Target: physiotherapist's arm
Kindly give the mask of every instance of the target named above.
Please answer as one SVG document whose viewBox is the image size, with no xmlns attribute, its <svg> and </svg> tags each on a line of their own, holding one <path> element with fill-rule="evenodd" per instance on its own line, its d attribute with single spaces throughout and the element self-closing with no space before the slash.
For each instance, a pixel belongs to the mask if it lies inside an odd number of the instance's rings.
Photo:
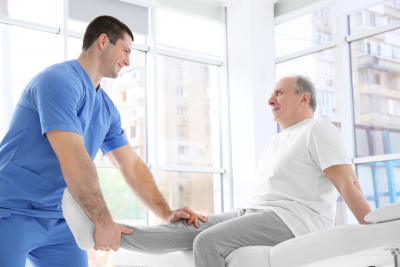
<svg viewBox="0 0 400 267">
<path fill-rule="evenodd" d="M 119 169 L 125 181 L 132 191 L 141 201 L 145 205 L 157 216 L 165 221 L 170 222 L 178 221 L 183 218 L 188 220 L 188 226 L 192 223 L 198 228 L 198 220 L 205 222 L 207 221 L 202 216 L 195 213 L 193 211 L 186 207 L 175 210 L 171 210 L 168 204 L 162 194 L 159 190 L 151 173 L 148 167 L 136 153 L 130 145 L 126 145 L 105 153 L 115 167 Z"/>
<path fill-rule="evenodd" d="M 342 165 L 336 165 L 326 168 L 324 172 L 328 178 L 333 184 L 337 189 L 352 212 L 360 224 L 369 224 L 364 219 L 365 216 L 372 211 L 365 197 L 352 165 L 348 164 Z"/>
<path fill-rule="evenodd" d="M 58 158 L 65 181 L 71 194 L 81 207 L 89 218 L 95 225 L 95 240 L 96 244 L 95 249 L 106 250 L 118 250 L 120 243 L 120 239 L 121 233 L 128 234 L 132 233 L 131 230 L 113 222 L 112 217 L 108 210 L 101 191 L 98 179 L 97 171 L 94 164 L 85 147 L 83 137 L 73 132 L 56 130 L 45 133 L 54 151 Z"/>
</svg>

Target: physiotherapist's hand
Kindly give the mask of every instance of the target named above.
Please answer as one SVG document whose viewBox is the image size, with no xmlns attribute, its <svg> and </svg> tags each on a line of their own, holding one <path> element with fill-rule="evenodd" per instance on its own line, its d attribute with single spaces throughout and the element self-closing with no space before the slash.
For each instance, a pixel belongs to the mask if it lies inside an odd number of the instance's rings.
<svg viewBox="0 0 400 267">
<path fill-rule="evenodd" d="M 204 216 L 196 213 L 187 207 L 183 207 L 172 211 L 171 212 L 168 218 L 167 222 L 174 222 L 178 221 L 182 219 L 188 219 L 187 225 L 191 225 L 193 223 L 196 228 L 200 228 L 199 227 L 198 219 L 199 220 L 205 223 L 207 222 L 207 221 Z"/>
<path fill-rule="evenodd" d="M 120 246 L 120 242 L 121 234 L 130 234 L 134 231 L 125 227 L 120 224 L 113 222 L 112 223 L 106 226 L 102 226 L 98 225 L 95 227 L 94 240 L 95 238 L 95 245 L 94 249 L 97 250 L 106 251 L 110 251 L 112 248 L 113 252 L 118 250 Z"/>
</svg>

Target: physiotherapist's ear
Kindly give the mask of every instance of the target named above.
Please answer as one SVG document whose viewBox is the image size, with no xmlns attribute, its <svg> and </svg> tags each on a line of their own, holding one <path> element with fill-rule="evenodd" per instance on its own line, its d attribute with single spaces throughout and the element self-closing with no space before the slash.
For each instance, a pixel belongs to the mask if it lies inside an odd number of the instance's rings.
<svg viewBox="0 0 400 267">
<path fill-rule="evenodd" d="M 104 48 L 107 42 L 107 40 L 108 36 L 105 34 L 101 34 L 98 39 L 99 48 L 102 49 Z"/>
</svg>

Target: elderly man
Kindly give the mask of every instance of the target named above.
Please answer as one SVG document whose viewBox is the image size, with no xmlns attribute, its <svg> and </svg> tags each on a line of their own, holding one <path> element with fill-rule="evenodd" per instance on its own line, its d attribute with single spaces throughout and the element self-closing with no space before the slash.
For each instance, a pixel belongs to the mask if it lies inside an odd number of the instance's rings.
<svg viewBox="0 0 400 267">
<path fill-rule="evenodd" d="M 139 227 L 125 226 L 133 230 L 133 234 L 121 236 L 121 247 L 130 250 L 140 251 L 146 253 L 160 254 L 179 250 L 194 249 L 195 267 L 225 266 L 225 257 L 238 248 L 246 246 L 273 246 L 286 240 L 318 230 L 333 226 L 337 196 L 336 188 L 360 223 L 365 224 L 364 218 L 371 210 L 363 194 L 354 171 L 341 134 L 331 122 L 312 118 L 316 107 L 316 95 L 314 86 L 310 80 L 303 76 L 294 76 L 281 79 L 276 85 L 268 102 L 271 107 L 274 118 L 285 130 L 273 137 L 265 148 L 257 168 L 256 176 L 256 193 L 248 206 L 225 213 L 207 216 L 208 223 L 200 223 L 198 229 L 192 226 L 188 226 L 185 220 L 164 225 Z"/>
</svg>

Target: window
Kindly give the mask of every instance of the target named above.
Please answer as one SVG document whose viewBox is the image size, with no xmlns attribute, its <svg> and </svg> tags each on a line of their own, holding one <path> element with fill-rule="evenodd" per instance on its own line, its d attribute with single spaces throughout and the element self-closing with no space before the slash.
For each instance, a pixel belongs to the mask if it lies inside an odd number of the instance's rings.
<svg viewBox="0 0 400 267">
<path fill-rule="evenodd" d="M 132 101 L 136 99 L 137 99 L 137 95 L 136 94 L 135 89 L 128 89 L 126 92 L 126 101 Z"/>
<path fill-rule="evenodd" d="M 177 90 L 177 96 L 187 98 L 188 96 L 188 90 L 189 89 L 185 88 L 178 87 Z"/>
<path fill-rule="evenodd" d="M 394 49 L 391 50 L 391 55 L 393 56 L 391 56 L 393 60 L 397 60 L 398 59 L 397 55 L 397 51 Z"/>
<path fill-rule="evenodd" d="M 210 118 L 210 106 L 205 106 L 204 108 L 205 114 L 205 118 Z"/>
<path fill-rule="evenodd" d="M 392 23 L 399 20 L 400 18 L 398 15 L 392 15 L 397 13 L 400 9 L 398 5 L 395 1 L 391 0 L 374 6 L 369 7 L 364 10 L 361 10 L 350 15 L 350 33 L 352 34 L 369 29 L 378 27 Z M 398 30 L 392 33 L 398 34 Z"/>
<path fill-rule="evenodd" d="M 397 82 L 398 84 L 399 78 L 399 77 L 395 75 L 387 73 L 386 76 L 387 83 L 387 87 L 391 89 L 397 89 L 399 88 Z"/>
<path fill-rule="evenodd" d="M 222 56 L 224 49 L 224 24 L 219 17 L 216 19 L 203 19 L 197 15 L 190 15 L 190 13 L 177 12 L 170 9 L 165 9 L 161 8 L 157 10 L 157 42 L 161 44 L 198 52 L 211 55 Z"/>
<path fill-rule="evenodd" d="M 333 69 L 333 64 L 332 62 L 320 60 L 318 59 L 317 65 L 318 71 L 318 76 L 330 79 L 334 78 L 333 77 L 333 72 L 332 67 Z"/>
<path fill-rule="evenodd" d="M 140 68 L 136 69 L 133 69 L 121 72 L 119 75 L 121 78 L 121 80 L 135 81 L 139 80 L 140 72 Z"/>
<path fill-rule="evenodd" d="M 375 209 L 388 204 L 392 203 L 397 202 L 397 199 L 400 194 L 400 160 L 396 160 L 392 161 L 388 161 L 378 162 L 359 164 L 356 165 L 357 174 L 362 188 L 365 195 L 372 209 Z"/>
<path fill-rule="evenodd" d="M 131 109 L 128 109 L 128 117 L 129 119 L 136 118 L 137 116 L 137 109 L 133 108 L 129 108 Z"/>
<path fill-rule="evenodd" d="M 178 154 L 181 155 L 188 155 L 189 148 L 187 147 L 189 146 L 178 146 Z"/>
<path fill-rule="evenodd" d="M 180 68 L 176 68 L 176 78 L 182 78 L 182 69 Z"/>
<path fill-rule="evenodd" d="M 77 59 L 79 56 L 82 50 L 82 43 L 83 43 L 82 39 L 70 37 L 68 37 L 68 50 L 67 52 L 68 60 Z"/>
<path fill-rule="evenodd" d="M 97 168 L 98 173 L 100 181 L 101 189 L 106 201 L 108 207 L 112 215 L 114 220 L 119 221 L 123 221 L 126 223 L 134 225 L 146 225 L 146 210 L 143 204 L 137 199 L 126 185 L 120 173 L 117 169 L 113 168 Z M 121 196 L 124 196 L 124 201 L 121 201 Z"/>
<path fill-rule="evenodd" d="M 8 127 L 13 109 L 20 97 L 22 91 L 30 80 L 38 73 L 50 65 L 63 61 L 63 51 L 58 48 L 62 46 L 63 39 L 62 36 L 37 30 L 30 29 L 4 24 L 0 24 L 0 37 L 1 35 L 0 53 L 2 57 L 0 61 L 0 104 L 1 108 L 0 117 L 0 137 L 2 139 Z M 25 1 L 28 6 L 32 6 L 32 3 Z M 29 40 L 29 46 L 26 45 L 27 40 Z M 10 4 L 9 8 L 14 5 Z"/>
<path fill-rule="evenodd" d="M 400 116 L 400 101 L 398 100 L 388 99 L 388 114 L 391 115 L 396 116 Z"/>
<path fill-rule="evenodd" d="M 130 136 L 131 138 L 135 138 L 136 136 L 136 126 L 131 126 L 130 129 Z"/>
<path fill-rule="evenodd" d="M 160 165 L 179 165 L 203 167 L 220 167 L 219 113 L 218 102 L 219 97 L 218 88 L 218 74 L 217 67 L 212 65 L 160 55 L 157 56 L 158 63 L 158 102 L 158 159 Z M 184 68 L 187 74 L 185 81 L 170 78 L 174 76 L 177 69 L 181 70 Z M 206 125 L 210 126 L 211 137 L 203 135 Z M 207 146 L 211 146 L 211 156 L 204 153 L 197 153 L 197 151 L 205 151 Z M 210 88 L 210 98 L 205 98 L 204 91 L 206 87 Z M 179 154 L 170 153 L 171 150 L 175 150 L 178 147 Z M 190 90 L 190 96 L 186 93 Z M 180 155 L 185 155 L 185 157 L 180 157 Z M 191 152 L 188 152 L 189 147 Z"/>
<path fill-rule="evenodd" d="M 315 12 L 314 14 L 315 16 L 327 19 L 329 18 L 329 9 L 327 8 L 322 8 L 324 9 L 320 9 L 316 11 Z"/>
<path fill-rule="evenodd" d="M 379 73 L 375 73 L 374 76 L 374 83 L 378 85 L 380 85 L 380 74 Z"/>
<path fill-rule="evenodd" d="M 210 98 L 210 92 L 211 94 L 210 90 L 210 86 L 209 86 L 205 87 L 206 94 L 205 92 L 206 98 Z"/>
<path fill-rule="evenodd" d="M 185 117 L 189 116 L 188 115 L 188 107 L 184 106 L 178 106 L 177 108 L 177 112 L 178 116 Z"/>
<path fill-rule="evenodd" d="M 368 26 L 375 27 L 376 25 L 376 14 L 373 14 L 375 13 L 369 11 L 365 11 L 365 17 L 366 25 Z"/>
<path fill-rule="evenodd" d="M 280 57 L 292 53 L 324 43 L 330 42 L 336 35 L 336 25 L 333 19 L 335 12 L 335 6 L 331 6 L 326 8 L 322 9 L 282 23 L 275 26 L 275 48 L 276 57 Z"/>
<path fill-rule="evenodd" d="M 185 125 L 178 125 L 177 128 L 177 135 L 180 136 L 188 136 L 188 127 Z"/>
<path fill-rule="evenodd" d="M 400 96 L 394 95 L 390 97 L 392 88 L 397 86 L 397 77 L 395 76 L 400 70 L 400 64 L 393 60 L 393 55 L 389 56 L 383 55 L 378 61 L 373 55 L 367 55 L 360 50 L 360 43 L 366 42 L 369 43 L 375 42 L 379 47 L 393 47 L 396 45 L 389 41 L 393 33 L 391 31 L 365 38 L 351 43 L 351 58 L 353 77 L 353 90 L 356 139 L 356 153 L 358 157 L 375 155 L 390 154 L 394 153 L 392 149 L 396 140 L 391 138 L 390 133 L 400 131 L 400 122 L 391 118 L 398 117 L 399 111 Z M 365 132 L 361 137 L 361 129 Z M 356 76 L 360 76 L 359 80 Z"/>
<path fill-rule="evenodd" d="M 206 132 L 206 137 L 211 137 L 211 130 L 210 125 L 206 125 L 206 130 L 205 128 Z"/>
<path fill-rule="evenodd" d="M 317 32 L 317 44 L 321 44 L 331 41 L 331 35 L 329 33 L 321 32 Z"/>
<path fill-rule="evenodd" d="M 159 188 L 173 210 L 174 209 L 186 206 L 190 207 L 194 212 L 205 215 L 219 213 L 221 212 L 221 174 L 203 173 L 166 171 L 159 171 Z M 155 219 L 151 224 L 157 224 L 161 223 L 160 219 Z"/>
<path fill-rule="evenodd" d="M 1 15 L 16 19 L 22 20 L 35 23 L 51 26 L 57 26 L 57 1 L 51 0 L 37 0 L 33 1 L 29 0 L 2 0 L 2 5 L 0 11 Z"/>
</svg>

